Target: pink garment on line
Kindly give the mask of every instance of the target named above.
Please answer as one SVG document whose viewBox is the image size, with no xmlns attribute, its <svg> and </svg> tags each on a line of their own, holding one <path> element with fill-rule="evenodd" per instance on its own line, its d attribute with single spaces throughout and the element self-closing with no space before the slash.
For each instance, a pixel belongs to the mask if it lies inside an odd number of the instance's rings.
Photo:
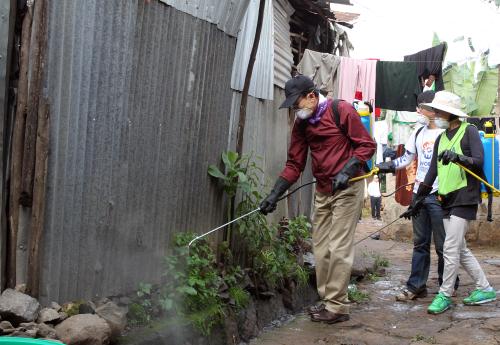
<svg viewBox="0 0 500 345">
<path fill-rule="evenodd" d="M 357 90 L 361 90 L 363 95 L 363 101 L 369 101 L 374 107 L 375 103 L 376 71 L 376 60 L 368 60 L 354 59 L 346 57 L 341 57 L 339 68 L 339 98 L 351 103 L 353 102 L 355 93 Z"/>
</svg>

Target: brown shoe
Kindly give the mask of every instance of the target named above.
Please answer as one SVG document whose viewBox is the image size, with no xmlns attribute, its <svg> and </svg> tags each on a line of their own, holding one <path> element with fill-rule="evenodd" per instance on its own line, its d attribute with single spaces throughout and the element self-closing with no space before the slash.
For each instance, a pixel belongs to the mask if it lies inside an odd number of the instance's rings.
<svg viewBox="0 0 500 345">
<path fill-rule="evenodd" d="M 417 294 L 414 293 L 410 291 L 406 288 L 404 288 L 399 294 L 395 296 L 395 299 L 398 301 L 407 301 L 414 300 L 418 298 L 422 298 L 427 296 L 427 290 L 425 290 Z"/>
<path fill-rule="evenodd" d="M 340 314 L 329 311 L 325 309 L 317 313 L 311 315 L 311 320 L 314 322 L 324 322 L 328 324 L 332 324 L 340 322 L 348 321 L 350 319 L 349 314 Z"/>
<path fill-rule="evenodd" d="M 312 314 L 316 314 L 324 310 L 325 310 L 325 304 L 321 303 L 322 304 L 310 306 L 305 309 L 307 313 L 307 314 L 312 315 Z"/>
</svg>

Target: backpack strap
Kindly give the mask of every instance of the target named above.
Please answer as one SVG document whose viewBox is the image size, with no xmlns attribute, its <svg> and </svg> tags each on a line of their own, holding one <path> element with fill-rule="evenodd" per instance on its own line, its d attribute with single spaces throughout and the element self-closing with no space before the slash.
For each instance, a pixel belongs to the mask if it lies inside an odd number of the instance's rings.
<svg viewBox="0 0 500 345">
<path fill-rule="evenodd" d="M 344 100 L 340 99 L 335 99 L 332 104 L 333 120 L 336 125 L 342 132 L 347 138 L 348 136 L 344 128 L 340 123 L 340 114 L 338 108 L 339 102 Z"/>
<path fill-rule="evenodd" d="M 346 130 L 342 125 L 340 122 L 340 114 L 338 108 L 339 103 L 345 100 L 339 99 L 334 99 L 332 103 L 333 120 L 336 125 L 347 139 L 350 141 L 350 138 Z M 365 172 L 369 172 L 370 170 L 368 166 L 367 162 L 364 162 L 363 169 Z"/>
<path fill-rule="evenodd" d="M 416 132 L 415 137 L 415 149 L 417 152 L 414 153 L 417 154 L 418 151 L 417 148 L 417 143 L 416 145 L 418 135 L 419 135 L 422 130 L 423 130 L 424 126 L 420 127 Z"/>
</svg>

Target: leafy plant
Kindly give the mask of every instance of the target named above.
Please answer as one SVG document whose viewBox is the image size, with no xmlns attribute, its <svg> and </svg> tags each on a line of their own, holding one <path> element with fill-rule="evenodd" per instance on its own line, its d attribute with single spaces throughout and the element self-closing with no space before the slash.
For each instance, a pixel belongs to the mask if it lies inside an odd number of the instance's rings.
<svg viewBox="0 0 500 345">
<path fill-rule="evenodd" d="M 193 244 L 187 256 L 187 245 L 194 235 L 189 233 L 181 233 L 176 235 L 172 255 L 167 256 L 165 260 L 166 269 L 165 273 L 169 278 L 164 286 L 160 302 L 161 307 L 168 312 L 174 312 L 184 316 L 193 322 L 196 327 L 205 335 L 209 334 L 212 326 L 220 321 L 224 315 L 224 304 L 219 295 L 219 287 L 222 283 L 222 279 L 218 272 L 214 253 L 206 241 L 200 240 Z"/>
<path fill-rule="evenodd" d="M 348 290 L 348 298 L 350 301 L 358 303 L 366 301 L 370 299 L 369 294 L 368 294 L 357 289 L 358 288 L 354 285 L 349 287 Z"/>
<path fill-rule="evenodd" d="M 388 259 L 378 254 L 374 254 L 373 256 L 375 260 L 375 270 L 377 270 L 382 267 L 386 268 L 389 267 L 390 263 Z"/>
<path fill-rule="evenodd" d="M 146 325 L 151 321 L 151 317 L 149 312 L 142 305 L 138 303 L 133 303 L 129 305 L 128 315 L 127 313 L 128 321 L 128 323 L 132 325 L 133 326 L 141 326 Z"/>
<path fill-rule="evenodd" d="M 240 287 L 235 286 L 230 288 L 229 289 L 229 293 L 231 300 L 235 302 L 234 303 L 235 307 L 239 310 L 244 308 L 248 305 L 250 300 L 250 297 L 249 293 Z"/>
</svg>

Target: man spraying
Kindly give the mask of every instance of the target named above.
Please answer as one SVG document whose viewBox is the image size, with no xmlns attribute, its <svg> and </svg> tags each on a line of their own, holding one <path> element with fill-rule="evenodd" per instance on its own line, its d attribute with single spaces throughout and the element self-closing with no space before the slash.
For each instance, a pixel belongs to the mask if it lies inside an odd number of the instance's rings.
<svg viewBox="0 0 500 345">
<path fill-rule="evenodd" d="M 260 204 L 261 210 L 265 215 L 275 210 L 278 199 L 300 176 L 306 165 L 308 150 L 310 150 L 312 161 L 312 172 L 317 181 L 314 206 L 313 225 L 313 248 L 316 264 L 317 289 L 323 304 L 308 309 L 312 321 L 324 322 L 329 324 L 349 320 L 349 302 L 347 292 L 354 255 L 354 232 L 361 209 L 364 193 L 364 181 L 349 183 L 351 178 L 361 175 L 363 166 L 374 154 L 376 145 L 364 127 L 356 110 L 348 103 L 344 101 L 338 102 L 336 112 L 339 118 L 337 123 L 332 102 L 321 95 L 310 78 L 300 75 L 289 80 L 285 85 L 286 99 L 280 108 L 292 108 L 296 116 L 292 132 L 286 165 L 276 182 L 272 191 Z"/>
</svg>

